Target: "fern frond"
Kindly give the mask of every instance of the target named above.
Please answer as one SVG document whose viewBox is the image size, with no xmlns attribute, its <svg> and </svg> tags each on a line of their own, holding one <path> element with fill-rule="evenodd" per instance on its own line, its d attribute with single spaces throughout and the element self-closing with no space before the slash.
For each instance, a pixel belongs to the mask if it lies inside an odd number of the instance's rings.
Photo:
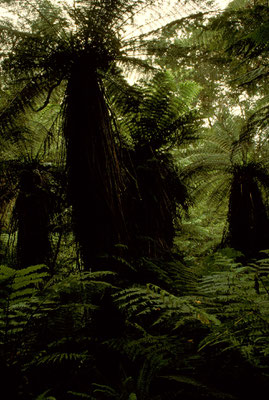
<svg viewBox="0 0 269 400">
<path fill-rule="evenodd" d="M 68 391 L 67 393 L 71 395 L 71 396 L 75 396 L 75 399 L 79 399 L 79 398 L 83 399 L 96 400 L 96 398 L 86 393 L 82 393 L 73 391 Z"/>
<path fill-rule="evenodd" d="M 244 357 L 257 366 L 266 365 L 268 344 L 269 320 L 269 302 L 268 297 L 269 293 L 268 289 L 269 285 L 268 278 L 268 261 L 262 260 L 261 262 L 251 263 L 245 266 L 223 257 L 216 261 L 225 268 L 222 272 L 217 272 L 208 276 L 203 278 L 201 284 L 201 293 L 203 293 L 203 301 L 209 312 L 217 316 L 222 323 L 214 326 L 212 332 L 201 343 L 201 349 L 208 345 L 212 346 L 221 345 L 226 349 L 234 348 L 240 351 Z M 266 265 L 264 272 L 262 265 Z"/>
<path fill-rule="evenodd" d="M 44 355 L 37 359 L 35 362 L 36 365 L 40 365 L 44 364 L 48 365 L 53 364 L 60 364 L 68 362 L 81 361 L 88 359 L 88 358 L 87 354 L 79 353 L 73 353 L 71 352 L 67 353 L 61 352 L 57 352 L 59 353 L 55 353 Z"/>
<path fill-rule="evenodd" d="M 48 396 L 48 394 L 49 394 L 51 390 L 49 390 L 51 389 L 47 390 L 36 397 L 35 400 L 57 400 L 56 398 L 52 396 Z"/>
<path fill-rule="evenodd" d="M 146 288 L 140 287 L 135 287 L 123 290 L 113 295 L 115 301 L 119 308 L 123 310 L 127 313 L 128 317 L 136 319 L 145 315 L 153 315 L 154 319 L 153 326 L 158 325 L 162 326 L 167 324 L 176 329 L 187 321 L 194 320 L 199 321 L 203 324 L 219 323 L 216 317 L 212 316 L 200 307 L 201 301 L 193 296 L 175 296 L 157 286 L 150 284 L 148 284 Z"/>
</svg>

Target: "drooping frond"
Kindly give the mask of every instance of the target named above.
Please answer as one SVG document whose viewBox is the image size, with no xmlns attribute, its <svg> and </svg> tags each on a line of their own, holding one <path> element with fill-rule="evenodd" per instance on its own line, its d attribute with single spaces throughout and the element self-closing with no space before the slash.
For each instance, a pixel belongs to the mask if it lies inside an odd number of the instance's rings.
<svg viewBox="0 0 269 400">
<path fill-rule="evenodd" d="M 156 151 L 169 143 L 172 145 L 181 143 L 189 137 L 190 138 L 194 135 L 195 125 L 195 114 L 192 109 L 192 105 L 199 93 L 200 87 L 191 81 L 181 82 L 176 83 L 172 75 L 167 72 L 163 72 L 156 75 L 150 82 L 144 83 L 143 88 L 135 87 L 129 89 L 124 87 L 119 96 L 113 96 L 113 101 L 119 113 L 120 123 L 124 134 L 129 135 L 135 146 L 140 147 L 147 145 Z M 117 85 L 117 81 L 110 83 L 110 91 L 112 92 L 113 86 Z"/>
<path fill-rule="evenodd" d="M 173 245 L 174 225 L 179 210 L 186 211 L 190 202 L 186 186 L 179 180 L 179 173 L 174 164 L 172 157 L 168 154 L 169 148 L 176 144 L 180 144 L 194 138 L 196 129 L 196 117 L 192 109 L 192 104 L 200 88 L 192 82 L 188 82 L 175 84 L 170 73 L 158 73 L 149 83 L 142 82 L 143 87 L 135 86 L 128 89 L 128 84 L 119 76 L 114 80 L 108 82 L 109 93 L 119 121 L 118 126 L 130 148 L 125 155 L 126 163 L 129 173 L 129 182 L 126 193 L 126 201 L 128 209 L 126 211 L 128 228 L 135 231 L 136 239 L 132 246 L 140 248 L 144 255 L 156 255 L 158 250 L 167 251 Z M 123 84 L 119 85 L 120 79 Z"/>
<path fill-rule="evenodd" d="M 265 1 L 253 2 L 240 0 L 231 2 L 227 8 L 221 13 L 210 19 L 208 24 L 202 31 L 201 37 L 205 38 L 204 48 L 211 51 L 209 56 L 217 62 L 218 57 L 222 57 L 227 62 L 227 66 L 230 70 L 232 77 L 232 81 L 238 85 L 249 87 L 255 90 L 259 89 L 263 90 L 259 83 L 265 82 L 268 76 L 268 63 L 266 57 L 268 46 L 268 3 Z"/>
</svg>

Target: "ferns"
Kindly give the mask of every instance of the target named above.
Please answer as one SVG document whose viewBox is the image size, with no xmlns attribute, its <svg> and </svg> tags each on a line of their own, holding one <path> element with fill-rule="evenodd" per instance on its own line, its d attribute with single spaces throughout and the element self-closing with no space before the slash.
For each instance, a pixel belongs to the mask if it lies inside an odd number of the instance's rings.
<svg viewBox="0 0 269 400">
<path fill-rule="evenodd" d="M 215 326 L 212 333 L 202 341 L 201 348 L 208 345 L 213 345 L 222 344 L 225 349 L 231 348 L 238 349 L 246 359 L 257 366 L 266 366 L 268 362 L 268 349 L 269 343 L 268 339 L 269 327 L 269 277 L 268 258 L 260 260 L 254 263 L 244 266 L 232 263 L 231 260 L 223 258 L 221 264 L 229 266 L 229 270 L 217 272 L 202 279 L 201 286 L 201 292 L 205 297 L 205 305 L 209 312 L 213 312 L 222 322 L 219 326 Z"/>
<path fill-rule="evenodd" d="M 175 296 L 168 292 L 154 285 L 149 284 L 146 288 L 132 288 L 124 290 L 114 295 L 116 303 L 118 304 L 119 308 L 125 310 L 129 319 L 140 320 L 145 316 L 150 314 L 153 318 L 153 326 L 168 327 L 176 330 L 190 321 L 198 321 L 205 325 L 215 324 L 219 324 L 218 319 L 213 315 L 208 314 L 200 305 L 202 302 L 195 296 Z"/>
<path fill-rule="evenodd" d="M 165 67 L 149 81 L 140 81 L 141 87 L 128 85 L 120 71 L 122 65 L 143 49 L 154 52 L 145 42 L 156 33 L 142 35 L 141 41 L 125 39 L 125 22 L 129 27 L 137 11 L 149 5 L 155 10 L 154 0 L 115 0 L 77 1 L 73 8 L 66 5 L 60 14 L 48 1 L 25 2 L 34 9 L 33 22 L 29 21 L 29 35 L 6 26 L 0 29 L 0 39 L 11 49 L 1 68 L 17 84 L 12 88 L 3 86 L 7 93 L 1 107 L 3 135 L 29 135 L 32 127 L 38 134 L 38 139 L 14 141 L 14 154 L 22 147 L 21 155 L 28 159 L 29 172 L 34 182 L 39 158 L 52 137 L 49 125 L 55 124 L 61 105 L 47 107 L 57 86 L 63 106 L 58 128 L 66 137 L 69 203 L 62 215 L 72 208 L 74 232 L 66 215 L 70 238 L 74 233 L 84 260 L 84 273 L 69 255 L 75 246 L 65 243 L 67 265 L 59 264 L 58 272 L 41 264 L 17 270 L 4 266 L 0 268 L 0 368 L 7 387 L 15 380 L 11 397 L 22 399 L 86 399 L 149 400 L 211 398 L 232 398 L 239 400 L 244 396 L 222 392 L 226 384 L 231 386 L 238 378 L 232 374 L 242 366 L 268 372 L 269 340 L 269 262 L 267 257 L 242 263 L 231 257 L 233 250 L 222 251 L 203 261 L 206 266 L 197 272 L 182 263 L 172 251 L 176 223 L 191 203 L 185 183 L 217 205 L 226 197 L 228 209 L 228 243 L 234 244 L 230 236 L 239 237 L 248 250 L 249 243 L 265 247 L 258 233 L 265 224 L 253 229 L 255 222 L 267 219 L 266 198 L 269 192 L 268 157 L 266 146 L 268 99 L 264 97 L 256 109 L 240 108 L 246 119 L 229 116 L 225 105 L 222 114 L 207 113 L 209 128 L 207 137 L 183 152 L 191 155 L 182 161 L 183 173 L 174 167 L 171 148 L 195 138 L 197 118 L 192 108 L 202 88 L 187 78 L 193 75 L 188 68 L 182 82 Z M 195 58 L 201 54 L 198 47 L 202 40 L 205 53 L 230 25 L 232 33 L 241 26 L 232 27 L 237 14 L 244 27 L 246 10 L 238 14 L 231 9 L 227 11 L 228 22 L 214 17 L 211 24 L 206 14 L 192 16 L 196 28 L 206 23 L 206 31 L 194 45 Z M 237 53 L 254 60 L 255 52 L 268 48 L 263 42 L 268 33 L 267 21 L 260 29 L 248 30 L 245 38 L 238 36 L 227 54 Z M 18 192 L 17 178 L 9 179 L 12 168 L 18 172 L 22 163 L 12 157 L 13 146 L 6 158 L 3 151 L 3 193 L 0 200 L 5 204 L 11 198 L 11 189 Z M 201 247 L 200 237 L 210 240 L 216 231 L 209 231 L 207 205 L 200 206 L 193 225 L 200 225 L 189 230 L 192 239 L 196 229 L 197 246 Z M 172 50 L 181 51 L 183 31 L 190 36 L 192 24 L 188 23 L 179 31 L 182 20 L 169 25 L 156 49 L 162 53 L 171 30 L 180 34 Z M 54 217 L 54 232 L 60 235 L 55 247 L 60 250 L 63 228 L 62 217 Z M 136 65 L 154 71 L 148 60 L 136 60 Z M 30 122 L 27 113 L 34 110 L 45 113 Z M 33 254 L 38 247 L 30 236 L 28 253 Z M 234 234 L 238 215 L 240 215 L 240 235 Z M 247 241 L 244 234 L 250 226 L 253 240 Z M 57 190 L 56 178 L 52 175 L 47 178 L 54 183 L 53 195 Z M 126 139 L 126 147 L 122 147 L 118 129 Z M 195 256 L 185 241 L 190 261 Z M 37 220 L 32 206 L 27 203 L 30 214 Z M 246 207 L 242 207 L 243 191 L 247 196 Z M 238 93 L 230 101 L 234 110 Z M 215 52 L 223 51 L 223 43 L 219 43 Z M 41 203 L 39 197 L 35 203 L 39 211 Z M 25 189 L 24 197 L 30 199 L 30 193 Z M 207 80 L 208 71 L 199 82 Z M 20 248 L 26 250 L 25 242 L 21 242 Z M 202 95 L 214 88 L 213 83 Z M 197 74 L 203 74 L 203 69 L 197 68 Z M 19 130 L 20 120 L 26 126 Z M 38 242 L 34 229 L 29 229 Z M 203 99 L 197 103 L 205 108 Z"/>
<path fill-rule="evenodd" d="M 151 81 L 143 83 L 143 90 L 136 86 L 127 89 L 121 84 L 122 91 L 120 95 L 115 96 L 119 90 L 118 84 L 115 80 L 108 83 L 114 105 L 120 114 L 120 123 L 123 133 L 129 135 L 134 145 L 138 148 L 145 146 L 151 146 L 153 150 L 158 150 L 162 147 L 167 146 L 171 146 L 176 143 L 179 144 L 186 140 L 190 139 L 194 135 L 195 127 L 195 120 L 196 116 L 192 110 L 192 105 L 200 91 L 200 87 L 195 83 L 191 81 L 181 82 L 176 82 L 171 73 L 167 72 L 162 72 L 155 75 Z"/>
<path fill-rule="evenodd" d="M 117 275 L 108 271 L 75 273 L 49 280 L 45 266 L 34 266 L 18 271 L 4 266 L 0 268 L 1 284 L 1 351 L 8 365 L 15 362 L 30 375 L 36 370 L 48 373 L 61 368 L 62 374 L 77 370 L 66 387 L 70 396 L 89 399 L 112 398 L 120 399 L 135 398 L 160 400 L 166 397 L 165 390 L 157 394 L 154 388 L 159 380 L 170 382 L 174 389 L 166 395 L 171 398 L 181 391 L 187 393 L 199 390 L 215 393 L 211 398 L 217 398 L 217 389 L 209 387 L 206 381 L 197 379 L 195 368 L 201 368 L 203 354 L 210 348 L 240 352 L 254 366 L 266 367 L 269 353 L 268 333 L 269 327 L 269 303 L 268 299 L 269 279 L 269 262 L 267 257 L 243 265 L 220 253 L 214 257 L 215 270 L 202 278 L 195 292 L 193 288 L 180 294 L 175 283 L 174 294 L 154 284 L 138 285 L 120 289 L 111 284 Z M 96 336 L 95 324 L 98 318 L 109 320 L 108 309 L 103 315 L 102 300 L 112 294 L 114 303 L 123 315 L 123 328 L 117 335 L 104 339 Z M 114 356 L 126 371 L 115 373 L 116 384 L 101 378 L 96 368 L 97 356 L 100 351 L 106 355 L 106 363 L 114 366 Z M 81 369 L 93 374 L 90 386 L 79 387 L 75 380 Z M 44 391 L 44 398 L 50 394 Z M 12 359 L 14 352 L 19 355 Z"/>
<path fill-rule="evenodd" d="M 0 340 L 2 345 L 17 339 L 19 334 L 21 339 L 26 333 L 26 329 L 31 320 L 40 317 L 39 310 L 40 305 L 36 295 L 38 291 L 38 287 L 43 284 L 44 279 L 48 277 L 48 273 L 45 266 L 41 265 L 33 266 L 17 271 L 5 266 L 0 267 L 1 302 L 0 317 Z"/>
<path fill-rule="evenodd" d="M 154 285 L 149 284 L 145 287 L 134 287 L 120 291 L 113 296 L 119 308 L 125 312 L 128 320 L 133 324 L 142 324 L 142 328 L 147 321 L 151 321 L 148 329 L 153 332 L 159 329 L 164 332 L 171 328 L 175 333 L 182 331 L 186 333 L 186 327 L 191 327 L 193 323 L 200 324 L 211 331 L 200 343 L 200 350 L 208 346 L 222 345 L 222 349 L 238 349 L 248 361 L 258 366 L 265 366 L 268 361 L 269 349 L 268 335 L 269 331 L 269 265 L 268 258 L 262 259 L 244 266 L 220 254 L 214 260 L 220 270 L 202 278 L 197 296 L 176 296 Z M 157 345 L 162 339 L 155 334 L 151 336 L 140 328 L 138 329 L 133 325 L 136 331 L 142 334 L 141 338 L 123 346 L 128 353 L 132 347 L 136 358 L 138 354 L 136 348 L 144 349 L 143 354 L 158 354 Z M 161 354 L 165 354 L 164 348 L 160 348 Z M 169 343 L 166 337 L 165 344 Z"/>
<path fill-rule="evenodd" d="M 13 366 L 19 366 L 24 371 L 31 375 L 36 368 L 40 370 L 59 365 L 66 369 L 68 365 L 73 368 L 93 363 L 93 357 L 90 353 L 88 346 L 93 347 L 92 339 L 80 334 L 83 330 L 87 330 L 92 326 L 93 318 L 100 306 L 96 302 L 102 298 L 107 290 L 113 289 L 113 285 L 109 283 L 109 277 L 116 275 L 110 272 L 85 273 L 79 276 L 74 274 L 56 279 L 49 279 L 49 275 L 46 267 L 42 265 L 36 265 L 17 271 L 4 265 L 0 269 L 1 306 L 0 311 L 0 347 L 1 359 L 5 366 L 8 381 Z"/>
<path fill-rule="evenodd" d="M 55 400 L 57 399 L 53 396 L 48 396 L 48 395 L 50 391 L 51 390 L 46 390 L 46 391 L 42 393 L 35 398 L 35 400 Z"/>
<path fill-rule="evenodd" d="M 42 291 L 49 276 L 46 266 L 42 265 L 33 266 L 17 271 L 11 268 L 4 266 L 0 267 L 0 354 L 3 381 L 6 386 L 11 392 L 13 397 L 17 396 L 18 387 L 17 378 L 14 382 L 14 386 L 8 388 L 12 376 L 17 369 L 22 371 L 24 366 L 31 358 L 38 335 L 37 326 L 44 324 L 44 319 L 52 309 L 52 302 L 45 299 L 41 300 L 39 295 Z"/>
<path fill-rule="evenodd" d="M 228 200 L 227 225 L 223 233 L 222 245 L 227 245 L 252 256 L 256 255 L 258 251 L 267 246 L 268 238 L 268 215 L 266 205 L 266 198 L 269 186 L 267 158 L 267 153 L 264 140 L 257 130 L 257 125 L 251 124 L 256 112 L 252 113 L 246 120 L 237 116 L 230 117 L 224 114 L 219 114 L 219 121 L 214 123 L 208 131 L 204 141 L 192 151 L 191 155 L 185 159 L 185 166 L 181 175 L 193 188 L 193 193 L 199 200 L 202 194 L 209 201 L 218 207 Z M 261 139 L 258 143 L 255 139 L 255 134 Z"/>
</svg>

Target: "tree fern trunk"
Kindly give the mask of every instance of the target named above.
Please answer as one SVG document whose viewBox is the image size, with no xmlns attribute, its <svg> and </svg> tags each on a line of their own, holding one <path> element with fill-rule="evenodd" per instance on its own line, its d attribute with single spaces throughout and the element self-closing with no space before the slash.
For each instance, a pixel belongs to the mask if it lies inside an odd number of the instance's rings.
<svg viewBox="0 0 269 400">
<path fill-rule="evenodd" d="M 269 241 L 269 223 L 267 211 L 263 200 L 261 191 L 257 183 L 254 178 L 245 174 L 235 174 L 232 184 L 229 202 L 228 222 L 228 226 L 225 243 L 247 254 L 254 255 L 260 250 L 268 248 L 269 244 L 268 239 Z"/>
<path fill-rule="evenodd" d="M 165 163 L 158 159 L 149 146 L 145 146 L 137 149 L 131 154 L 134 171 L 135 180 L 128 191 L 129 198 L 127 200 L 128 223 L 130 223 L 133 234 L 130 243 L 130 249 L 136 257 L 138 255 L 157 258 L 171 251 L 175 232 L 173 222 L 174 215 L 173 210 L 173 196 L 167 185 L 167 175 L 169 175 Z"/>
<path fill-rule="evenodd" d="M 26 170 L 22 172 L 20 180 L 20 191 L 16 201 L 14 213 L 15 218 L 18 229 L 17 248 L 17 254 L 18 266 L 22 268 L 38 264 L 48 264 L 50 253 L 49 228 L 50 216 L 50 196 L 48 192 L 42 185 L 42 180 L 38 171 L 28 171 Z"/>
<path fill-rule="evenodd" d="M 79 62 L 73 67 L 66 91 L 64 114 L 64 132 L 66 143 L 66 155 L 69 186 L 69 197 L 73 210 L 73 221 L 76 238 L 80 246 L 82 256 L 86 269 L 96 267 L 96 256 L 113 251 L 113 246 L 117 243 L 122 242 L 126 234 L 124 227 L 121 202 L 121 196 L 122 182 L 121 171 L 116 151 L 115 139 L 113 134 L 109 112 L 105 100 L 101 82 L 96 71 L 90 68 L 89 63 Z"/>
</svg>

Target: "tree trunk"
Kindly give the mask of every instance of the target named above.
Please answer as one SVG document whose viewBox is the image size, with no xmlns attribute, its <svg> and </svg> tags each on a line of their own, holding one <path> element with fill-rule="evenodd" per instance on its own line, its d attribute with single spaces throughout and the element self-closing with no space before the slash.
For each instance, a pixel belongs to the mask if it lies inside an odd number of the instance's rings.
<svg viewBox="0 0 269 400">
<path fill-rule="evenodd" d="M 117 156 L 115 139 L 108 108 L 105 100 L 101 82 L 96 71 L 89 66 L 89 62 L 80 61 L 73 67 L 66 91 L 64 107 L 64 132 L 66 143 L 66 155 L 69 189 L 68 188 L 69 198 L 73 211 L 73 222 L 75 235 L 80 247 L 82 258 L 84 262 L 85 269 L 97 268 L 97 259 L 99 255 L 113 252 L 114 245 L 124 241 L 126 235 L 121 202 L 122 181 L 120 164 Z"/>
<path fill-rule="evenodd" d="M 229 203 L 228 226 L 226 239 L 224 242 L 230 246 L 241 251 L 246 254 L 254 256 L 260 250 L 268 248 L 268 241 L 269 237 L 268 233 L 269 229 L 269 224 L 267 212 L 260 189 L 257 183 L 253 177 L 242 174 L 234 176 L 231 191 Z"/>
<path fill-rule="evenodd" d="M 22 172 L 20 180 L 20 191 L 17 198 L 14 211 L 18 226 L 17 253 L 18 267 L 23 268 L 31 265 L 44 264 L 48 264 L 50 252 L 49 230 L 50 212 L 50 197 L 48 192 L 42 185 L 42 180 L 38 171 L 30 171 L 26 170 Z"/>
</svg>

